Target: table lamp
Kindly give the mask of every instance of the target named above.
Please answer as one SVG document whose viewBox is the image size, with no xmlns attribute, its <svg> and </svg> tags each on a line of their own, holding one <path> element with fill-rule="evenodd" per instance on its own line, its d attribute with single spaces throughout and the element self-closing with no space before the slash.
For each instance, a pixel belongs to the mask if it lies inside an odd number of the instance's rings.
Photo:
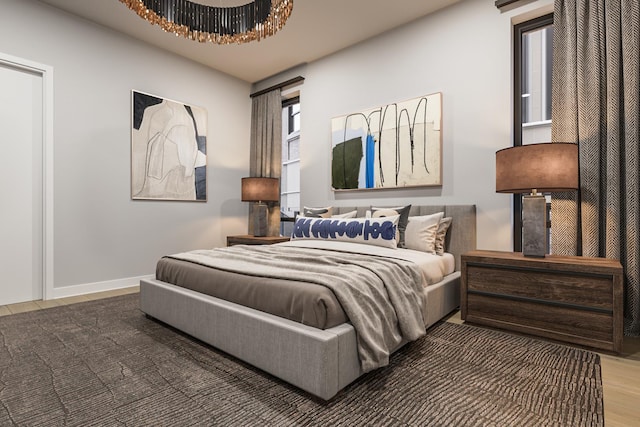
<svg viewBox="0 0 640 427">
<path fill-rule="evenodd" d="M 522 251 L 524 256 L 537 257 L 545 257 L 547 245 L 546 216 L 546 198 L 540 193 L 547 192 L 559 192 L 575 190 L 579 189 L 578 180 L 578 145 L 571 143 L 541 143 L 539 144 L 530 144 L 503 149 L 496 152 L 496 192 L 503 193 L 524 193 L 522 209 Z"/>
<path fill-rule="evenodd" d="M 256 202 L 254 209 L 254 220 L 253 235 L 257 237 L 262 237 L 267 236 L 268 224 L 268 206 L 263 202 L 274 202 L 279 201 L 280 197 L 279 178 L 255 177 L 246 177 L 242 179 L 242 201 L 249 202 Z"/>
</svg>

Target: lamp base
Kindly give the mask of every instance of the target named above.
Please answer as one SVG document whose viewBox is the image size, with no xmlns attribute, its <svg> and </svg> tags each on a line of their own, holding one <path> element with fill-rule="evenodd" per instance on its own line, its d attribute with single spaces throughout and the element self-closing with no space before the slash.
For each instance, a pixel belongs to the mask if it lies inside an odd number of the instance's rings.
<svg viewBox="0 0 640 427">
<path fill-rule="evenodd" d="M 256 203 L 254 206 L 254 218 L 253 235 L 256 237 L 263 237 L 267 236 L 268 226 L 268 208 L 266 204 L 262 203 Z"/>
<path fill-rule="evenodd" d="M 527 195 L 523 196 L 523 201 L 522 218 L 523 222 L 522 237 L 522 248 L 524 256 L 535 257 L 545 257 L 547 246 L 546 207 L 546 199 L 543 195 L 537 194 L 535 195 Z"/>
</svg>

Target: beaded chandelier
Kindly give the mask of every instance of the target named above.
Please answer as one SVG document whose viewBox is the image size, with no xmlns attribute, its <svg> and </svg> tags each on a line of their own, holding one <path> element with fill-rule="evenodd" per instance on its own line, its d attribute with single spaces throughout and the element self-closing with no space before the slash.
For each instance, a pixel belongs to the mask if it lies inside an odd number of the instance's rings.
<svg viewBox="0 0 640 427">
<path fill-rule="evenodd" d="M 293 0 L 254 0 L 241 6 L 225 7 L 210 6 L 186 0 L 118 0 L 151 24 L 158 25 L 165 31 L 193 40 L 201 42 L 211 42 L 219 44 L 244 43 L 264 38 L 274 34 L 283 27 L 293 8 Z"/>
</svg>

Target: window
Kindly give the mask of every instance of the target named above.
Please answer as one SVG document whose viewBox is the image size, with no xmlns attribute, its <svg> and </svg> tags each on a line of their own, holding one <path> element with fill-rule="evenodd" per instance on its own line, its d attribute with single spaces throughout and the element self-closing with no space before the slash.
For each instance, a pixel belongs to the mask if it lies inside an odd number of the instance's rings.
<svg viewBox="0 0 640 427">
<path fill-rule="evenodd" d="M 285 236 L 291 234 L 294 218 L 300 210 L 300 107 L 299 98 L 295 97 L 284 101 L 282 113 L 283 132 L 282 141 L 282 161 L 281 184 L 281 198 L 280 202 L 281 210 L 281 234 Z"/>
<path fill-rule="evenodd" d="M 545 25 L 544 27 L 524 32 L 521 37 L 522 49 L 521 59 L 522 63 L 521 84 L 521 94 L 522 106 L 521 123 L 526 126 L 551 120 L 551 90 L 553 25 Z"/>
<path fill-rule="evenodd" d="M 514 26 L 514 146 L 536 143 L 551 142 L 551 90 L 552 68 L 553 26 L 553 15 L 549 14 Z M 514 251 L 522 251 L 522 195 L 514 195 Z M 550 232 L 550 200 L 547 196 L 547 227 Z M 547 253 L 550 248 L 550 234 L 548 244 Z"/>
</svg>

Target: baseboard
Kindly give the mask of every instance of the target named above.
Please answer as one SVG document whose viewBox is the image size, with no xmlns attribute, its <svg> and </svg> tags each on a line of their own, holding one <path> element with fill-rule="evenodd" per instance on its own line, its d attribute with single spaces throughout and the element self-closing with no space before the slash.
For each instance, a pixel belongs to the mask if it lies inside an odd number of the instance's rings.
<svg viewBox="0 0 640 427">
<path fill-rule="evenodd" d="M 136 277 L 126 278 L 107 281 L 76 285 L 57 288 L 53 288 L 53 292 L 52 299 L 76 296 L 125 288 L 131 287 L 139 285 L 140 280 L 145 279 L 153 279 L 155 275 L 145 275 Z"/>
</svg>

